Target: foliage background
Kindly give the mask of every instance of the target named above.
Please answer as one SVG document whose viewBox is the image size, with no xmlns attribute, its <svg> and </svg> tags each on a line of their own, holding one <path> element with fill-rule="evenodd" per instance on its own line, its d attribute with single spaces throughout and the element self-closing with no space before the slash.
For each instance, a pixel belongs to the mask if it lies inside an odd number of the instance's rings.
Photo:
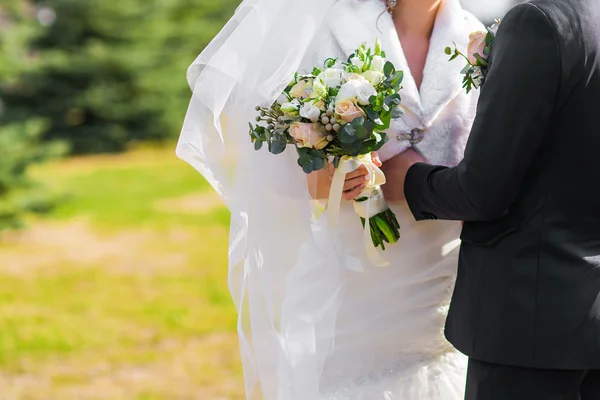
<svg viewBox="0 0 600 400">
<path fill-rule="evenodd" d="M 0 400 L 215 400 L 244 398 L 235 329 L 237 318 L 229 297 L 226 276 L 228 212 L 196 171 L 175 158 L 173 148 L 189 99 L 185 69 L 233 13 L 239 0 L 0 0 L 0 328 Z M 489 17 L 497 16 L 498 0 L 465 0 Z"/>
</svg>

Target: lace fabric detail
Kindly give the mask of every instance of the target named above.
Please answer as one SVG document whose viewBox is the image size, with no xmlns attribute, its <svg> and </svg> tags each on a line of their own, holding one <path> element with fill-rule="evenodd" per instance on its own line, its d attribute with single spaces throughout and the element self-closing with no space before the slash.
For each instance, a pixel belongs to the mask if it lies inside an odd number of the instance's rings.
<svg viewBox="0 0 600 400">
<path fill-rule="evenodd" d="M 352 379 L 344 375 L 344 371 L 336 371 L 321 382 L 321 400 L 462 400 L 464 396 L 464 389 L 467 364 L 467 358 L 450 347 L 449 349 L 439 354 L 397 353 L 387 357 L 388 362 L 385 366 L 381 363 L 382 359 L 381 355 L 375 355 L 360 366 L 361 373 Z"/>
</svg>

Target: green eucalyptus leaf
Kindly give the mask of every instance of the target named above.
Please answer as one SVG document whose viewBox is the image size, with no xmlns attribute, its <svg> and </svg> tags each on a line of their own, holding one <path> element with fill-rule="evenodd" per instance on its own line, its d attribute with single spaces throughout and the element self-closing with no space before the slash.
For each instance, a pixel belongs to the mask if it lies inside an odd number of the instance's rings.
<svg viewBox="0 0 600 400">
<path fill-rule="evenodd" d="M 395 67 L 394 66 L 391 62 L 387 61 L 384 66 L 384 73 L 386 77 L 390 77 L 395 71 Z"/>
<path fill-rule="evenodd" d="M 316 171 L 324 168 L 325 164 L 324 159 L 322 158 L 313 158 L 313 163 L 312 167 L 314 171 Z"/>
<path fill-rule="evenodd" d="M 381 118 L 383 128 L 380 130 L 385 130 L 389 128 L 392 120 L 391 110 L 389 111 L 382 111 L 380 114 L 380 120 Z"/>
<path fill-rule="evenodd" d="M 379 120 L 379 114 L 371 108 L 367 107 L 366 109 L 365 107 L 365 111 L 367 115 L 367 116 L 370 120 L 374 122 L 378 120 Z"/>
<path fill-rule="evenodd" d="M 309 153 L 313 158 L 318 158 L 322 159 L 326 158 L 326 157 L 325 153 L 321 150 L 311 149 Z"/>
<path fill-rule="evenodd" d="M 400 106 L 396 106 L 391 108 L 391 115 L 392 119 L 398 119 L 403 117 L 404 116 L 404 112 L 402 108 Z"/>
<path fill-rule="evenodd" d="M 270 142 L 269 141 L 270 147 L 270 152 L 275 155 L 280 154 L 284 152 L 287 146 L 287 140 L 285 140 L 278 139 Z"/>
<path fill-rule="evenodd" d="M 308 155 L 304 155 L 299 158 L 298 161 L 299 166 L 301 166 L 306 174 L 309 174 L 314 171 L 313 164 L 313 158 Z"/>
<path fill-rule="evenodd" d="M 309 154 L 310 150 L 309 148 L 299 147 L 298 146 L 297 151 L 298 153 L 300 157 L 301 157 L 305 156 Z"/>
<path fill-rule="evenodd" d="M 343 144 L 352 143 L 357 140 L 356 139 L 355 130 L 352 124 L 345 124 L 339 132 L 339 136 L 340 142 Z"/>
<path fill-rule="evenodd" d="M 340 156 L 336 156 L 333 161 L 334 168 L 338 169 L 341 159 L 341 157 Z"/>
<path fill-rule="evenodd" d="M 377 145 L 377 144 L 376 140 L 372 139 L 369 140 L 364 142 L 363 142 L 359 151 L 360 151 L 361 154 L 368 154 L 374 151 L 376 151 L 375 149 Z"/>
<path fill-rule="evenodd" d="M 389 140 L 389 136 L 387 134 L 383 133 L 381 135 L 381 139 L 377 141 L 372 151 L 377 151 L 381 149 Z"/>
</svg>

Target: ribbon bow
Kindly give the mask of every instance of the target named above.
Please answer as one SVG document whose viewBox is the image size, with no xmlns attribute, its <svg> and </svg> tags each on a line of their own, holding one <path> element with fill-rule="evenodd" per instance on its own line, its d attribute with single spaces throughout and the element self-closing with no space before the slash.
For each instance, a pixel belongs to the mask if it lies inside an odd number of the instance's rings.
<svg viewBox="0 0 600 400">
<path fill-rule="evenodd" d="M 364 165 L 368 172 L 370 177 L 364 189 L 357 198 L 367 198 L 367 201 L 354 201 L 354 210 L 361 217 L 365 219 L 365 223 L 363 239 L 365 250 L 371 262 L 377 266 L 386 266 L 390 264 L 384 259 L 373 245 L 371 237 L 370 218 L 388 209 L 388 207 L 381 191 L 380 186 L 386 183 L 386 178 L 383 172 L 373 163 L 371 155 L 367 154 L 356 157 L 345 156 L 341 158 L 339 165 L 334 174 L 329 197 L 327 212 L 328 223 L 336 230 L 339 223 L 339 216 L 343 191 L 346 175 L 356 170 Z"/>
</svg>

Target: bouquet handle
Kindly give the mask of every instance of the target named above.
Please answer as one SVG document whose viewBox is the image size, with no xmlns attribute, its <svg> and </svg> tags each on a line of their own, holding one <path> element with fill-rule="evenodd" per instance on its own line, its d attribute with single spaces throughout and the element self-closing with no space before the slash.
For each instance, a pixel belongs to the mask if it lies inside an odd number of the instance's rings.
<svg viewBox="0 0 600 400">
<path fill-rule="evenodd" d="M 336 230 L 339 224 L 339 216 L 345 179 L 347 174 L 352 172 L 364 165 L 369 173 L 370 179 L 367 183 L 365 188 L 358 197 L 361 198 L 367 198 L 367 200 L 360 202 L 354 201 L 354 207 L 355 211 L 360 217 L 364 219 L 364 230 L 363 241 L 366 253 L 370 261 L 376 266 L 384 267 L 389 265 L 374 245 L 371 236 L 371 217 L 389 209 L 381 192 L 380 186 L 386 183 L 386 179 L 384 173 L 373 162 L 370 154 L 356 157 L 345 156 L 341 158 L 339 165 L 334 174 L 330 192 L 327 210 L 327 216 L 329 224 Z"/>
</svg>

